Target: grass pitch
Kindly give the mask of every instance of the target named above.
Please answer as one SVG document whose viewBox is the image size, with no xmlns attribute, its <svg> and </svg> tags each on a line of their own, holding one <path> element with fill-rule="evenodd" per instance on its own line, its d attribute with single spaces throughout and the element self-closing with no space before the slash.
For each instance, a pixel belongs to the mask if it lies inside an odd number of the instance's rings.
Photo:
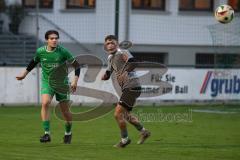
<svg viewBox="0 0 240 160">
<path fill-rule="evenodd" d="M 127 148 L 121 149 L 114 148 L 113 145 L 119 141 L 120 137 L 118 129 L 112 113 L 108 114 L 101 118 L 87 122 L 73 122 L 73 135 L 72 144 L 68 145 L 63 144 L 62 140 L 64 133 L 64 122 L 59 120 L 52 114 L 51 121 L 51 132 L 52 142 L 45 144 L 39 143 L 39 137 L 43 134 L 42 125 L 40 119 L 40 107 L 25 107 L 0 107 L 0 160 L 7 160 L 70 160 L 128 160 L 132 159 L 139 160 L 177 160 L 181 159 L 186 160 L 200 160 L 205 159 L 209 160 L 218 159 L 233 159 L 240 160 L 240 106 L 177 106 L 155 107 L 139 107 L 135 108 L 134 113 L 140 116 L 140 119 L 144 120 L 145 127 L 152 131 L 152 136 L 142 145 L 137 145 L 138 133 L 132 126 L 128 125 L 129 131 L 129 135 L 133 142 Z M 73 108 L 73 111 L 86 110 L 86 108 Z"/>
</svg>

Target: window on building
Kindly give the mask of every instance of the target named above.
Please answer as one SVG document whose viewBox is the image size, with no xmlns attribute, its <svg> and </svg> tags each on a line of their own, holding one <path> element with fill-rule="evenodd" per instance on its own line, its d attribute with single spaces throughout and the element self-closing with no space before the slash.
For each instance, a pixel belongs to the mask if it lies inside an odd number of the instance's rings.
<svg viewBox="0 0 240 160">
<path fill-rule="evenodd" d="M 179 10 L 182 11 L 212 11 L 213 9 L 213 0 L 179 0 Z"/>
<path fill-rule="evenodd" d="M 0 3 L 0 13 L 4 11 L 5 11 L 6 7 L 6 2 L 3 0 L 1 0 Z"/>
<path fill-rule="evenodd" d="M 216 56 L 217 67 L 218 65 L 221 68 L 231 68 L 240 67 L 239 65 L 240 65 L 239 61 L 240 59 L 240 55 L 238 54 L 220 54 Z"/>
<path fill-rule="evenodd" d="M 240 54 L 207 54 L 200 53 L 196 54 L 196 68 L 215 68 L 213 67 L 220 68 L 239 68 L 240 66 Z"/>
<path fill-rule="evenodd" d="M 137 52 L 131 52 L 131 53 L 134 57 L 135 58 L 139 61 L 141 62 L 146 61 L 151 62 L 155 62 L 165 64 L 167 63 L 167 53 L 153 53 Z"/>
<path fill-rule="evenodd" d="M 228 3 L 231 7 L 232 5 L 232 8 L 236 11 L 240 11 L 240 0 L 228 0 Z"/>
<path fill-rule="evenodd" d="M 44 10 L 44 8 L 48 9 L 52 9 L 53 7 L 53 0 L 39 0 L 39 8 L 43 8 Z M 36 8 L 36 2 L 38 1 L 34 0 L 22 0 L 22 3 L 25 8 Z"/>
<path fill-rule="evenodd" d="M 132 8 L 135 9 L 151 10 L 165 10 L 165 0 L 132 0 Z"/>
<path fill-rule="evenodd" d="M 214 60 L 214 54 L 196 54 L 196 68 L 213 68 L 214 66 L 215 61 Z"/>
<path fill-rule="evenodd" d="M 78 8 L 82 9 L 87 8 L 85 9 L 90 9 L 95 8 L 95 6 L 96 0 L 67 0 L 66 3 L 66 8 L 69 9 L 80 9 Z"/>
</svg>

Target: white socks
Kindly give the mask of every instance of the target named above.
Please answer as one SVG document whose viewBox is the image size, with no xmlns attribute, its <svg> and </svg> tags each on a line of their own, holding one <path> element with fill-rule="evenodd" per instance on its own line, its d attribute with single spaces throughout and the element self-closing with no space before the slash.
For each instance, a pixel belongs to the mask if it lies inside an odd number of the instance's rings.
<svg viewBox="0 0 240 160">
<path fill-rule="evenodd" d="M 69 132 L 65 132 L 65 135 L 71 135 L 73 133 Z"/>
<path fill-rule="evenodd" d="M 125 144 L 126 142 L 127 144 L 128 138 L 128 137 L 124 138 L 121 138 L 121 142 Z"/>
<path fill-rule="evenodd" d="M 143 127 L 140 132 L 144 132 L 146 129 Z"/>
</svg>

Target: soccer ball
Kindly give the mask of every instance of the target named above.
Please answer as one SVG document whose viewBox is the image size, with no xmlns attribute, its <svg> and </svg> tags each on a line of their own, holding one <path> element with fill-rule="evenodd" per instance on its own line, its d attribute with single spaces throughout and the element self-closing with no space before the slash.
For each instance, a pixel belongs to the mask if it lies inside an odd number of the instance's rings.
<svg viewBox="0 0 240 160">
<path fill-rule="evenodd" d="M 232 7 L 228 5 L 224 4 L 225 5 L 221 5 L 216 9 L 215 13 L 215 17 L 217 21 L 224 24 L 228 23 L 232 21 L 234 17 L 234 11 Z"/>
</svg>

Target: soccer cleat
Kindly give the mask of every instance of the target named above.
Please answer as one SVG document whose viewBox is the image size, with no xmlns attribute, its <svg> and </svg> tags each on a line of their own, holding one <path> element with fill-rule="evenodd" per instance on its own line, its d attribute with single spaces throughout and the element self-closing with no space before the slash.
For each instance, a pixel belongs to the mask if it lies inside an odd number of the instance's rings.
<svg viewBox="0 0 240 160">
<path fill-rule="evenodd" d="M 121 140 L 118 144 L 114 145 L 114 147 L 119 148 L 123 148 L 127 146 L 127 145 L 131 143 L 131 140 L 129 138 L 126 143 L 123 143 Z"/>
<path fill-rule="evenodd" d="M 68 135 L 64 135 L 63 139 L 65 144 L 70 144 L 71 143 L 72 135 L 72 134 Z"/>
<path fill-rule="evenodd" d="M 40 138 L 40 142 L 43 143 L 51 142 L 51 138 L 49 134 L 45 134 L 41 137 Z"/>
<path fill-rule="evenodd" d="M 147 130 L 144 131 L 142 131 L 140 135 L 140 140 L 136 143 L 139 144 L 143 144 L 146 139 L 150 137 L 151 134 L 152 133 Z"/>
</svg>

